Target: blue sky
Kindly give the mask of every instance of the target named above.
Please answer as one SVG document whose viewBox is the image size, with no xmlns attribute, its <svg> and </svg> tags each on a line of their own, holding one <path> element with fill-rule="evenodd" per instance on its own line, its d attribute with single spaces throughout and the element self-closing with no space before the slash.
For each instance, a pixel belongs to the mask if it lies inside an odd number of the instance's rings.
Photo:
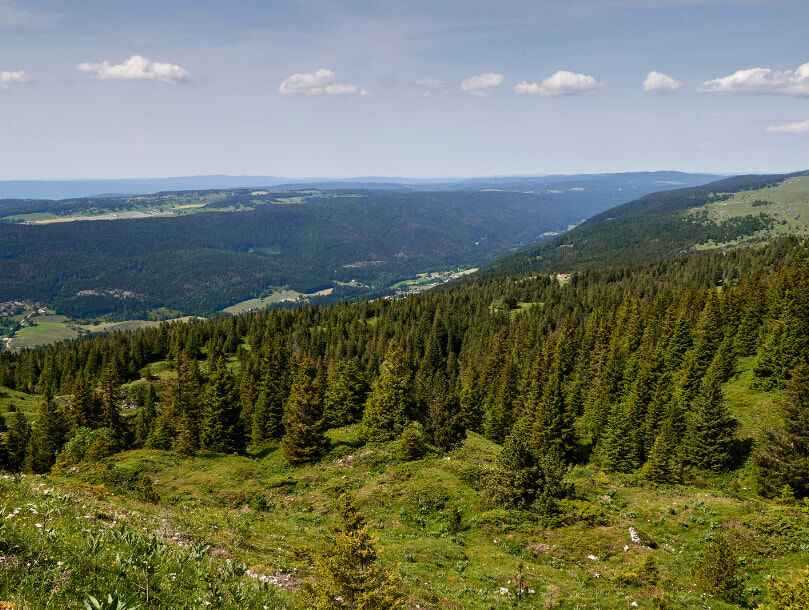
<svg viewBox="0 0 809 610">
<path fill-rule="evenodd" d="M 528 1 L 436 0 L 298 1 L 94 1 L 0 0 L 0 179 L 44 179 L 146 177 L 223 173 L 287 176 L 459 176 L 671 169 L 725 172 L 779 172 L 809 168 L 809 4 L 803 0 L 604 0 Z"/>
</svg>

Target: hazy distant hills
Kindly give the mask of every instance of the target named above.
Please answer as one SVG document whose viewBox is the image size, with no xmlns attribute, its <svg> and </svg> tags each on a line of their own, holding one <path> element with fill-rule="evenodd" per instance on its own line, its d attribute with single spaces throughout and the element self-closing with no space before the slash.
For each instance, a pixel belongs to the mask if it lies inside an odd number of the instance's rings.
<svg viewBox="0 0 809 610">
<path fill-rule="evenodd" d="M 600 213 L 570 231 L 526 251 L 509 256 L 480 271 L 480 275 L 505 275 L 536 270 L 563 271 L 664 260 L 696 250 L 725 248 L 764 243 L 782 235 L 809 235 L 809 172 L 799 172 L 794 174 L 737 176 L 694 187 L 652 193 Z"/>
<path fill-rule="evenodd" d="M 155 195 L 61 200 L 1 200 L 0 206 L 0 302 L 21 299 L 50 303 L 60 312 L 81 317 L 113 312 L 130 317 L 144 316 L 152 309 L 166 307 L 180 313 L 205 315 L 257 295 L 273 286 L 288 286 L 303 293 L 332 288 L 328 299 L 366 298 L 385 294 L 392 284 L 425 271 L 461 267 L 476 267 L 547 237 L 604 210 L 648 192 L 707 181 L 711 176 L 657 172 L 570 177 L 488 179 L 467 182 L 462 190 L 376 189 L 309 190 L 305 191 L 246 189 L 170 192 Z"/>
<path fill-rule="evenodd" d="M 251 188 L 273 188 L 287 190 L 299 190 L 305 188 L 329 189 L 414 190 L 476 190 L 488 188 L 528 189 L 553 183 L 604 182 L 612 181 L 617 185 L 637 182 L 640 189 L 647 184 L 675 183 L 681 186 L 692 186 L 716 179 L 716 175 L 665 171 L 610 174 L 487 177 L 470 179 L 447 178 L 363 177 L 340 179 L 319 178 L 293 179 L 274 176 L 238 176 L 218 175 L 133 179 L 84 180 L 58 180 L 50 181 L 34 180 L 0 181 L 0 199 L 60 199 L 101 196 L 146 194 L 169 191 Z"/>
</svg>

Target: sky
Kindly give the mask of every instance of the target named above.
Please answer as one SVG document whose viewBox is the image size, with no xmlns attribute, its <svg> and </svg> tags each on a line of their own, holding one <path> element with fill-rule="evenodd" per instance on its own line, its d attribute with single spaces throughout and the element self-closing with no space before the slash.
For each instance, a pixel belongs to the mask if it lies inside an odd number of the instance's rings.
<svg viewBox="0 0 809 610">
<path fill-rule="evenodd" d="M 445 0 L 270 0 L 115 0 L 0 0 L 0 180 L 156 177 L 213 174 L 301 177 L 398 176 L 430 177 L 669 170 L 728 173 L 794 171 L 809 168 L 809 3 L 804 0 Z"/>
</svg>

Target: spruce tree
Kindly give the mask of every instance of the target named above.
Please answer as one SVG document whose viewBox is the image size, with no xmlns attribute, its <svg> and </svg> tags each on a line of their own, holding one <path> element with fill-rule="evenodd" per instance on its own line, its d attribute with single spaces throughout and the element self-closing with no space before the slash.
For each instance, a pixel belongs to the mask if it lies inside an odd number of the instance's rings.
<svg viewBox="0 0 809 610">
<path fill-rule="evenodd" d="M 149 436 L 151 433 L 157 417 L 157 413 L 156 406 L 157 398 L 154 386 L 150 384 L 144 400 L 144 403 L 137 415 L 135 425 L 135 446 L 140 448 L 146 446 Z"/>
<path fill-rule="evenodd" d="M 254 409 L 258 396 L 258 387 L 252 358 L 247 357 L 243 360 L 238 392 L 240 407 L 240 427 L 243 432 L 246 446 L 251 442 L 253 415 Z"/>
<path fill-rule="evenodd" d="M 782 421 L 779 426 L 765 430 L 758 444 L 758 448 L 754 456 L 757 472 L 757 480 L 760 493 L 767 497 L 775 497 L 785 485 L 789 485 L 799 499 L 809 497 L 809 365 L 800 365 L 793 372 L 787 396 L 780 407 Z"/>
<path fill-rule="evenodd" d="M 254 407 L 251 425 L 251 440 L 253 444 L 260 445 L 273 438 L 280 438 L 283 434 L 283 422 L 284 404 L 288 393 L 289 361 L 289 356 L 280 336 L 268 341 L 262 346 L 263 354 L 260 370 L 261 380 L 260 379 L 258 398 Z"/>
<path fill-rule="evenodd" d="M 29 423 L 22 412 L 20 412 L 16 407 L 6 437 L 6 447 L 8 454 L 8 467 L 10 471 L 18 472 L 23 468 L 29 443 L 31 438 L 32 432 L 31 427 Z"/>
<path fill-rule="evenodd" d="M 569 457 L 575 453 L 576 445 L 572 417 L 565 406 L 561 382 L 561 374 L 555 366 L 538 397 L 535 389 L 533 400 L 526 405 L 526 417 L 529 418 L 531 430 L 530 442 L 535 455 L 539 455 L 549 452 L 554 452 L 560 456 Z"/>
<path fill-rule="evenodd" d="M 728 603 L 737 604 L 742 601 L 743 590 L 742 581 L 738 574 L 739 564 L 739 556 L 734 546 L 723 531 L 719 530 L 707 546 L 702 556 L 695 566 L 695 580 L 703 590 L 721 600 Z"/>
<path fill-rule="evenodd" d="M 361 417 L 363 408 L 367 395 L 367 386 L 364 378 L 353 360 L 341 360 L 335 364 L 327 382 L 324 401 L 324 421 L 327 427 L 338 427 L 347 425 L 356 421 Z"/>
<path fill-rule="evenodd" d="M 430 442 L 435 446 L 443 450 L 448 450 L 462 441 L 465 437 L 466 430 L 465 419 L 458 396 L 452 391 L 446 378 L 443 373 L 437 373 L 432 379 L 427 418 L 427 434 Z"/>
<path fill-rule="evenodd" d="M 121 388 L 118 381 L 118 374 L 114 362 L 109 362 L 105 367 L 100 386 L 101 392 L 101 413 L 100 422 L 101 426 L 110 429 L 118 443 L 122 440 L 124 432 L 123 425 L 120 414 L 120 409 L 123 398 Z"/>
<path fill-rule="evenodd" d="M 541 477 L 538 465 L 529 445 L 528 432 L 525 427 L 518 425 L 507 437 L 497 461 L 497 467 L 493 481 L 493 497 L 497 503 L 508 508 L 527 510 L 533 505 L 540 491 Z"/>
<path fill-rule="evenodd" d="M 200 434 L 200 447 L 207 450 L 224 453 L 237 451 L 241 449 L 241 438 L 239 417 L 240 411 L 239 404 L 236 396 L 235 381 L 226 366 L 224 359 L 221 355 L 215 363 L 204 392 L 202 400 L 203 404 Z"/>
<path fill-rule="evenodd" d="M 380 374 L 372 385 L 363 416 L 360 434 L 364 441 L 373 443 L 393 440 L 400 435 L 407 421 L 407 414 L 411 397 L 411 389 L 410 372 L 407 366 L 404 353 L 395 344 L 391 344 L 387 351 L 385 360 L 380 367 Z"/>
<path fill-rule="evenodd" d="M 284 419 L 285 434 L 281 442 L 281 447 L 287 461 L 292 464 L 311 462 L 320 458 L 328 451 L 330 443 L 324 432 L 322 398 L 318 393 L 315 381 L 316 374 L 314 364 L 309 358 L 305 358 L 299 365 L 285 408 Z"/>
<path fill-rule="evenodd" d="M 78 376 L 73 387 L 73 395 L 70 402 L 73 429 L 77 429 L 82 427 L 93 428 L 99 427 L 99 415 L 96 411 L 96 407 L 92 390 L 87 383 L 83 376 Z"/>
<path fill-rule="evenodd" d="M 732 448 L 737 421 L 730 415 L 723 399 L 721 372 L 718 364 L 714 362 L 709 369 L 703 381 L 699 394 L 695 400 L 693 417 L 691 424 L 689 444 L 693 462 L 697 466 L 718 472 L 727 469 L 733 457 Z"/>
<path fill-rule="evenodd" d="M 307 587 L 312 607 L 327 610 L 353 608 L 365 610 L 393 610 L 404 607 L 405 601 L 396 578 L 391 574 L 382 571 L 377 562 L 378 558 L 373 538 L 351 498 L 342 498 L 338 506 L 338 520 L 329 536 L 329 546 L 316 561 L 316 577 L 313 585 Z"/>
<path fill-rule="evenodd" d="M 35 448 L 34 462 L 31 468 L 34 472 L 40 473 L 47 472 L 55 463 L 57 455 L 65 442 L 68 429 L 68 424 L 62 413 L 57 407 L 50 396 L 45 396 L 43 401 L 37 426 L 33 437 Z"/>
<path fill-rule="evenodd" d="M 201 416 L 201 410 L 198 372 L 196 362 L 186 352 L 182 352 L 176 367 L 178 376 L 168 388 L 169 402 L 167 414 L 172 420 L 171 424 L 176 426 L 176 435 L 173 441 L 173 450 L 191 456 L 199 447 L 199 431 Z"/>
</svg>

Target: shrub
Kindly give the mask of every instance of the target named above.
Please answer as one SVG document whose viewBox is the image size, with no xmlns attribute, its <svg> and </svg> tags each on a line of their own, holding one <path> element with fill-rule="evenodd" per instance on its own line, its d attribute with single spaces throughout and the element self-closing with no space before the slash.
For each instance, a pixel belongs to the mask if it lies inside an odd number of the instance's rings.
<svg viewBox="0 0 809 610">
<path fill-rule="evenodd" d="M 720 530 L 713 538 L 695 567 L 695 576 L 697 582 L 703 590 L 723 601 L 730 603 L 740 603 L 742 596 L 742 589 L 738 573 L 739 559 L 736 550 L 724 532 Z"/>
</svg>

